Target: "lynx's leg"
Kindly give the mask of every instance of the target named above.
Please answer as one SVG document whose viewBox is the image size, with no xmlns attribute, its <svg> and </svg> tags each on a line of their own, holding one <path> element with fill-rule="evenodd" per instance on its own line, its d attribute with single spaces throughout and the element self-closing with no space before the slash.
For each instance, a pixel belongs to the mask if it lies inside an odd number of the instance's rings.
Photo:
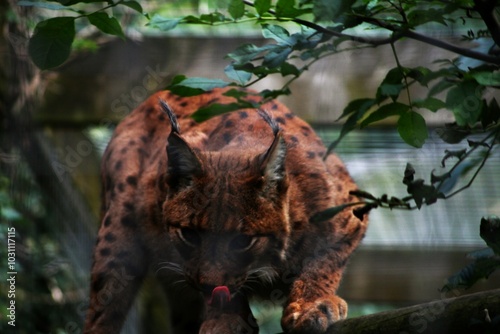
<svg viewBox="0 0 500 334">
<path fill-rule="evenodd" d="M 368 219 L 365 215 L 361 221 L 352 214 L 352 208 L 347 208 L 329 221 L 311 227 L 316 228 L 317 238 L 309 243 L 309 247 L 314 249 L 302 250 L 309 254 L 302 261 L 301 269 L 292 285 L 288 300 L 285 306 L 282 319 L 282 325 L 285 331 L 292 333 L 323 333 L 336 321 L 343 319 L 347 316 L 347 303 L 336 295 L 343 271 L 349 257 L 364 236 L 367 227 Z M 332 179 L 332 195 L 335 199 L 332 206 L 359 201 L 356 197 L 350 195 L 349 191 L 354 190 L 356 186 L 351 179 L 341 161 L 336 156 L 332 155 L 326 161 L 327 169 Z"/>
<path fill-rule="evenodd" d="M 129 309 L 133 302 L 147 270 L 145 251 L 137 237 L 137 221 L 129 214 L 113 214 L 112 207 L 104 217 L 99 233 L 94 253 L 94 262 L 91 275 L 90 303 L 86 319 L 84 333 L 101 334 L 119 333 Z"/>
</svg>

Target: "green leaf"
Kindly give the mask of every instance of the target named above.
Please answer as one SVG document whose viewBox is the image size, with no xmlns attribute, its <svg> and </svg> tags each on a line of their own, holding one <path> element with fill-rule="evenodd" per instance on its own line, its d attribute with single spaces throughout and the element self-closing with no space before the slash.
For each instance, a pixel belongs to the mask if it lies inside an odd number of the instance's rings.
<svg viewBox="0 0 500 334">
<path fill-rule="evenodd" d="M 263 65 L 271 69 L 276 68 L 282 65 L 287 59 L 288 55 L 292 52 L 292 48 L 290 47 L 282 47 L 282 48 L 268 52 L 264 57 Z"/>
<path fill-rule="evenodd" d="M 422 108 L 435 112 L 446 107 L 446 104 L 442 101 L 438 99 L 431 97 L 426 98 L 428 99 L 421 100 L 417 100 L 413 101 L 413 106 L 418 108 Z"/>
<path fill-rule="evenodd" d="M 257 12 L 260 16 L 264 16 L 270 10 L 271 6 L 271 0 L 255 0 L 254 3 L 255 8 Z"/>
<path fill-rule="evenodd" d="M 57 17 L 39 22 L 35 28 L 34 34 L 30 39 L 28 49 L 29 54 L 36 66 L 43 70 L 55 67 L 62 64 L 68 58 L 71 51 L 71 46 L 75 36 L 75 26 L 74 22 L 75 18 L 71 17 Z"/>
<path fill-rule="evenodd" d="M 300 71 L 297 67 L 292 64 L 285 62 L 281 65 L 280 72 L 283 77 L 286 76 L 291 75 L 296 76 L 296 77 L 300 75 Z"/>
<path fill-rule="evenodd" d="M 342 114 L 339 118 L 340 119 L 349 115 L 346 121 L 343 125 L 339 137 L 335 141 L 330 144 L 328 148 L 328 152 L 330 152 L 339 144 L 343 137 L 356 128 L 358 122 L 370 109 L 370 108 L 376 104 L 376 101 L 373 99 L 364 98 L 351 101 L 348 105 L 344 110 Z"/>
<path fill-rule="evenodd" d="M 379 103 L 389 97 L 394 101 L 397 99 L 401 91 L 404 87 L 402 83 L 403 77 L 403 69 L 397 67 L 390 70 L 386 75 L 386 76 L 379 87 L 376 94 L 377 100 Z"/>
<path fill-rule="evenodd" d="M 347 12 L 355 1 L 351 0 L 338 0 L 334 1 L 330 0 L 313 0 L 313 5 L 314 3 L 313 12 L 316 21 L 335 21 L 342 15 Z"/>
<path fill-rule="evenodd" d="M 19 6 L 35 7 L 38 8 L 53 10 L 72 10 L 70 7 L 64 6 L 60 4 L 55 4 L 43 2 L 36 1 L 18 1 L 16 4 Z"/>
<path fill-rule="evenodd" d="M 297 9 L 295 6 L 295 0 L 278 0 L 276 4 L 276 10 L 275 10 L 277 18 L 296 18 L 296 17 L 307 13 L 311 11 L 308 9 Z"/>
<path fill-rule="evenodd" d="M 466 126 L 464 125 L 474 126 L 479 119 L 483 108 L 482 97 L 482 92 L 485 88 L 479 85 L 475 80 L 465 80 L 449 90 L 446 99 L 446 105 L 453 112 L 456 121 L 459 126 Z"/>
<path fill-rule="evenodd" d="M 429 89 L 428 96 L 430 97 L 438 94 L 444 91 L 449 88 L 454 86 L 455 84 L 449 80 L 445 79 L 443 79 L 434 85 Z"/>
<path fill-rule="evenodd" d="M 240 85 L 244 85 L 251 79 L 252 75 L 252 73 L 246 71 L 240 70 L 236 70 L 232 64 L 231 64 L 227 66 L 226 66 L 224 70 L 226 76 Z"/>
<path fill-rule="evenodd" d="M 284 28 L 280 26 L 276 25 L 267 24 L 263 24 L 262 27 L 262 33 L 264 38 L 269 38 L 273 39 L 280 45 L 293 46 L 296 42 L 295 38 L 291 37 L 288 31 Z"/>
<path fill-rule="evenodd" d="M 243 1 L 239 0 L 231 0 L 229 3 L 228 7 L 228 11 L 231 16 L 234 20 L 236 20 L 244 16 L 245 10 L 245 5 Z"/>
<path fill-rule="evenodd" d="M 253 106 L 252 104 L 247 102 L 243 103 L 244 102 L 237 102 L 239 103 L 221 104 L 215 103 L 210 105 L 206 107 L 203 107 L 197 110 L 192 116 L 193 119 L 198 122 L 202 122 L 215 116 L 244 108 L 252 108 Z"/>
<path fill-rule="evenodd" d="M 150 26 L 155 27 L 162 31 L 166 31 L 174 29 L 179 23 L 182 20 L 179 18 L 172 19 L 166 18 L 158 14 L 154 14 L 149 23 L 147 23 L 147 26 Z"/>
<path fill-rule="evenodd" d="M 363 128 L 370 124 L 387 118 L 392 116 L 401 115 L 408 111 L 410 108 L 409 106 L 398 102 L 392 102 L 394 103 L 387 104 L 382 106 L 378 109 L 373 112 L 366 118 L 360 123 L 360 128 Z"/>
<path fill-rule="evenodd" d="M 413 111 L 405 113 L 399 118 L 397 125 L 399 133 L 401 137 L 406 143 L 410 145 L 418 148 L 422 147 L 428 137 L 428 133 L 426 123 L 423 117 L 419 114 Z"/>
<path fill-rule="evenodd" d="M 236 64 L 240 65 L 245 64 L 253 60 L 259 55 L 264 52 L 273 49 L 278 46 L 274 44 L 266 45 L 262 47 L 258 47 L 253 44 L 243 44 L 231 53 L 226 56 L 234 60 Z"/>
<path fill-rule="evenodd" d="M 125 36 L 119 23 L 117 19 L 113 17 L 109 17 L 107 13 L 101 12 L 96 12 L 88 15 L 87 17 L 92 25 L 96 26 L 98 29 L 107 34 L 114 35 L 124 38 Z"/>
<path fill-rule="evenodd" d="M 470 135 L 471 135 L 471 133 L 470 129 L 462 128 L 464 127 L 459 127 L 454 124 L 445 124 L 445 127 L 436 129 L 436 132 L 443 141 L 450 144 L 456 144 L 460 142 L 465 138 Z"/>
<path fill-rule="evenodd" d="M 357 99 L 352 101 L 344 108 L 343 112 L 339 118 L 336 120 L 340 120 L 342 118 L 346 117 L 346 116 L 356 112 L 360 112 L 364 114 L 377 102 L 373 99 L 367 98 L 363 98 L 361 99 Z"/>
<path fill-rule="evenodd" d="M 476 80 L 479 84 L 487 86 L 500 86 L 500 71 L 496 71 L 494 72 L 480 72 L 470 73 L 470 76 Z"/>
<path fill-rule="evenodd" d="M 176 85 L 178 86 L 182 86 L 196 89 L 200 89 L 204 91 L 208 91 L 213 89 L 216 88 L 220 88 L 228 86 L 229 84 L 228 82 L 218 79 L 211 79 L 199 77 L 190 77 L 183 80 Z"/>
<path fill-rule="evenodd" d="M 120 3 L 120 4 L 124 5 L 142 14 L 143 13 L 143 9 L 139 2 L 135 1 L 124 1 Z"/>
<path fill-rule="evenodd" d="M 442 10 L 439 10 L 431 8 L 427 8 L 425 9 L 416 9 L 407 14 L 407 18 L 410 26 L 415 27 L 427 23 L 432 22 L 436 22 L 446 26 L 446 22 L 444 18 Z"/>
</svg>

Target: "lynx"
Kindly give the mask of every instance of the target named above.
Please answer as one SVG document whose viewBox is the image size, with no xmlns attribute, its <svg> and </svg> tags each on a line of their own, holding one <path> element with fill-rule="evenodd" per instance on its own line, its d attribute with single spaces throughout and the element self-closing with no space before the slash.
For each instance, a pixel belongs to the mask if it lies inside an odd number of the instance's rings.
<svg viewBox="0 0 500 334">
<path fill-rule="evenodd" d="M 168 297 L 172 333 L 258 333 L 258 327 L 249 305 L 249 299 L 258 298 L 282 304 L 283 310 L 281 325 L 288 333 L 323 333 L 336 321 L 347 316 L 347 303 L 336 294 L 346 263 L 364 235 L 367 227 L 367 217 L 356 218 L 348 208 L 327 221 L 311 221 L 312 217 L 326 209 L 359 200 L 349 192 L 357 188 L 340 159 L 333 154 L 326 155 L 326 148 L 310 126 L 277 101 L 264 102 L 259 108 L 247 108 L 219 115 L 197 124 L 191 116 L 194 112 L 213 103 L 224 104 L 236 103 L 235 97 L 227 96 L 227 89 L 218 89 L 193 97 L 180 97 L 169 91 L 158 92 L 144 102 L 118 125 L 103 157 L 102 166 L 103 197 L 102 202 L 102 220 L 95 248 L 91 277 L 90 304 L 85 325 L 85 333 L 119 333 L 129 310 L 146 275 L 151 272 L 164 286 Z M 246 100 L 259 104 L 260 98 L 250 92 Z"/>
</svg>

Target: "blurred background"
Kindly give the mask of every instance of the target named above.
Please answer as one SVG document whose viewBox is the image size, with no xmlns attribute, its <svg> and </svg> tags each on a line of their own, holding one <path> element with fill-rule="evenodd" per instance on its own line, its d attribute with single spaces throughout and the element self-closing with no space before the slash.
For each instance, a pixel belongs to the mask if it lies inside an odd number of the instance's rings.
<svg viewBox="0 0 500 334">
<path fill-rule="evenodd" d="M 146 21 L 130 10 L 118 14 L 127 35 L 127 40 L 104 37 L 83 25 L 70 60 L 56 69 L 39 72 L 32 68 L 26 52 L 27 38 L 38 20 L 55 13 L 39 9 L 11 7 L 13 2 L 1 4 L 3 34 L 0 43 L 0 52 L 3 60 L 0 84 L 2 92 L 0 164 L 0 261 L 1 265 L 0 330 L 3 334 L 13 329 L 7 325 L 6 294 L 8 228 L 15 226 L 17 333 L 81 333 L 87 302 L 92 249 L 99 224 L 100 191 L 99 168 L 101 156 L 116 124 L 149 95 L 166 87 L 176 74 L 224 79 L 225 55 L 244 43 L 265 44 L 258 27 L 250 25 L 232 25 L 216 29 L 188 26 L 166 33 L 144 26 Z M 439 291 L 448 277 L 469 263 L 465 254 L 485 246 L 479 235 L 479 222 L 483 215 L 500 215 L 499 154 L 493 154 L 471 188 L 450 199 L 415 211 L 372 210 L 370 228 L 362 245 L 352 258 L 339 293 L 350 305 L 350 317 L 443 298 Z M 339 136 L 341 124 L 336 121 L 350 100 L 373 96 L 388 70 L 396 66 L 390 45 L 341 53 L 316 63 L 305 76 L 291 85 L 292 95 L 281 99 L 289 108 L 314 126 L 327 145 Z M 439 139 L 433 130 L 452 120 L 451 113 L 428 113 L 424 115 L 431 128 L 430 137 L 422 149 L 415 149 L 404 143 L 390 122 L 348 134 L 335 151 L 344 160 L 360 188 L 377 195 L 386 194 L 405 197 L 407 188 L 401 183 L 406 163 L 411 161 L 419 177 L 427 179 L 433 169 L 440 175 L 440 163 L 445 150 L 452 147 Z M 128 319 L 125 333 L 152 333 L 161 327 L 163 310 L 159 306 L 155 285 L 153 281 L 146 285 Z M 429 66 L 437 59 L 457 57 L 450 53 L 409 39 L 395 44 L 402 66 Z M 175 17 L 209 10 L 212 1 L 141 1 L 146 12 Z M 266 304 L 253 305 L 263 327 L 260 333 L 276 333 L 281 331 L 279 326 L 280 308 Z M 430 28 L 424 33 L 456 42 L 468 27 L 458 26 L 453 29 Z M 479 282 L 470 292 L 498 287 L 500 275 L 496 273 L 487 281 Z M 254 89 L 280 88 L 285 79 L 274 77 L 260 82 Z M 30 20 L 21 25 L 27 30 L 16 30 L 24 14 Z M 414 90 L 413 98 L 426 93 Z M 481 47 L 480 41 L 475 41 L 471 48 Z"/>
</svg>

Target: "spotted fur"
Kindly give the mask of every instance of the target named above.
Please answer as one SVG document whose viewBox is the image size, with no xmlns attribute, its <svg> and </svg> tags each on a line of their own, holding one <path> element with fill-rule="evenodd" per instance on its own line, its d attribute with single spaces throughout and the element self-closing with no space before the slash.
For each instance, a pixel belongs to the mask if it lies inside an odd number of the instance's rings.
<svg viewBox="0 0 500 334">
<path fill-rule="evenodd" d="M 264 298 L 283 305 L 282 327 L 289 332 L 322 333 L 334 322 L 347 316 L 347 304 L 336 294 L 346 262 L 364 235 L 368 219 L 358 220 L 348 209 L 326 222 L 310 223 L 311 216 L 330 207 L 358 200 L 348 193 L 356 187 L 342 162 L 334 155 L 325 156 L 325 147 L 310 126 L 277 101 L 266 102 L 259 109 L 243 109 L 196 123 L 190 116 L 196 111 L 213 103 L 225 104 L 234 103 L 234 98 L 223 95 L 225 90 L 217 89 L 194 97 L 179 97 L 168 91 L 157 93 L 144 102 L 118 125 L 103 157 L 102 166 L 103 195 L 102 222 L 95 247 L 91 281 L 90 305 L 85 324 L 85 334 L 118 333 L 146 275 L 151 272 L 163 283 L 171 303 L 172 333 L 257 333 L 258 329 L 248 304 L 250 297 Z M 232 295 L 227 302 L 215 306 L 208 302 L 215 287 L 227 287 Z M 166 107 L 174 111 L 176 116 L 170 119 Z M 260 102 L 259 97 L 248 97 L 254 102 Z"/>
</svg>

